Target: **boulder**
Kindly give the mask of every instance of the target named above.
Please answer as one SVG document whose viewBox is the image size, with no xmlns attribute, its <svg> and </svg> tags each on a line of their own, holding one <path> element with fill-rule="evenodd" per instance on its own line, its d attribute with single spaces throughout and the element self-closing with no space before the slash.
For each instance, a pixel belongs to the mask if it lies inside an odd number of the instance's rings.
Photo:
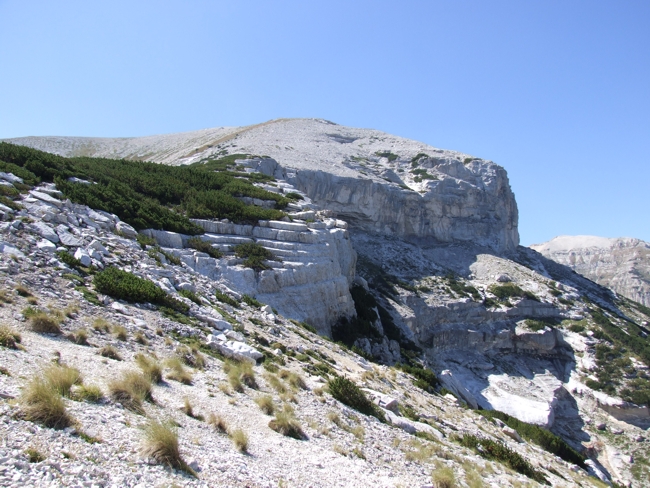
<svg viewBox="0 0 650 488">
<path fill-rule="evenodd" d="M 247 361 L 254 364 L 264 356 L 254 348 L 242 342 L 230 340 L 225 342 L 219 341 L 210 334 L 208 337 L 207 345 L 212 348 L 217 350 L 227 357 L 242 361 Z"/>
<path fill-rule="evenodd" d="M 44 238 L 55 244 L 61 242 L 59 237 L 52 227 L 43 222 L 34 222 L 34 223 L 30 225 L 31 230 L 39 235 Z"/>
<path fill-rule="evenodd" d="M 126 223 L 121 221 L 116 224 L 116 229 L 118 233 L 129 239 L 136 239 L 138 233 L 133 227 Z"/>
</svg>

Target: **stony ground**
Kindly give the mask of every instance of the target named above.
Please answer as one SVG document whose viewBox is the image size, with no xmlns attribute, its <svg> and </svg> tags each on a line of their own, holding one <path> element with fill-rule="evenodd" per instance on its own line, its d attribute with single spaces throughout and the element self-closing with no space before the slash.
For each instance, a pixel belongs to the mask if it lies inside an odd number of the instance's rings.
<svg viewBox="0 0 650 488">
<path fill-rule="evenodd" d="M 534 445 L 514 440 L 510 433 L 463 406 L 453 397 L 428 393 L 413 385 L 414 378 L 396 369 L 370 363 L 263 306 L 246 304 L 243 296 L 219 288 L 208 279 L 137 244 L 131 229 L 117 222 L 115 217 L 68 203 L 48 203 L 60 212 L 42 212 L 47 196 L 31 197 L 13 220 L 2 224 L 0 263 L 1 298 L 0 324 L 21 336 L 17 347 L 0 347 L 0 486 L 415 486 L 537 486 L 536 482 L 457 444 L 454 438 L 467 432 L 497 440 L 523 456 L 555 486 L 602 486 L 596 479 Z M 81 400 L 82 385 L 78 383 L 63 402 L 74 423 L 66 429 L 53 429 L 25 419 L 24 388 L 56 364 L 77 368 L 84 386 L 96 385 L 103 396 L 97 401 Z M 126 304 L 94 292 L 89 265 L 99 269 L 111 265 L 144 276 L 167 276 L 175 297 L 191 307 L 188 316 L 166 315 L 149 304 Z M 111 384 L 126 371 L 140 371 L 135 357 L 140 354 L 164 366 L 162 382 L 153 386 L 152 398 L 139 413 L 128 409 L 112 393 Z M 153 420 L 171 423 L 178 436 L 181 455 L 195 475 L 166 467 L 144 451 L 144 428 Z M 326 392 L 327 373 L 349 377 L 385 407 L 389 422 L 384 423 L 347 407 Z M 273 417 L 263 412 L 254 400 L 269 395 L 276 409 L 291 408 L 305 435 L 302 440 L 284 436 L 268 427 Z M 235 354 L 244 363 L 257 352 L 263 353 L 266 360 L 251 367 L 255 381 L 237 391 L 226 370 L 234 367 L 223 354 Z M 60 334 L 35 332 L 32 316 L 37 309 L 59 324 Z M 66 250 L 87 266 L 69 266 L 57 252 Z M 184 371 L 192 376 L 183 383 L 177 381 L 178 360 L 185 360 Z M 248 439 L 245 451 L 234 444 L 240 429 Z M 179 290 L 192 290 L 200 305 L 178 294 Z M 108 345 L 113 347 L 121 359 L 105 357 Z M 216 298 L 216 290 L 230 296 L 230 305 Z M 200 353 L 186 349 L 187 345 L 199 346 Z M 215 427 L 220 417 L 225 433 Z"/>
</svg>

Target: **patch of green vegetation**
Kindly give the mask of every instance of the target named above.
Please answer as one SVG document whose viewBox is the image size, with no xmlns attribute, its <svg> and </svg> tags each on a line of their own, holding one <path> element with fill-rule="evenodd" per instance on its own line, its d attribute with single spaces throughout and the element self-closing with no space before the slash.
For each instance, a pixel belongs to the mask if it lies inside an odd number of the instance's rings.
<svg viewBox="0 0 650 488">
<path fill-rule="evenodd" d="M 86 286 L 81 285 L 79 286 L 75 286 L 75 290 L 81 292 L 85 300 L 94 305 L 99 306 L 104 306 L 99 300 L 97 294 L 88 289 Z"/>
<path fill-rule="evenodd" d="M 425 159 L 430 157 L 426 154 L 424 153 L 419 153 L 411 159 L 410 164 L 411 162 L 411 167 L 414 168 L 418 167 L 421 159 Z"/>
<path fill-rule="evenodd" d="M 611 395 L 617 395 L 617 386 L 621 386 L 624 374 L 633 375 L 635 371 L 626 350 L 619 346 L 610 347 L 607 343 L 600 343 L 595 346 L 595 357 L 597 366 L 594 373 L 597 378 L 597 381 L 589 379 L 584 383 L 590 388 L 606 392 Z"/>
<path fill-rule="evenodd" d="M 234 308 L 240 308 L 240 303 L 226 294 L 216 289 L 215 294 L 217 300 L 228 305 L 229 305 Z"/>
<path fill-rule="evenodd" d="M 294 192 L 289 192 L 283 195 L 285 196 L 285 197 L 292 200 L 304 200 L 304 197 L 298 193 Z"/>
<path fill-rule="evenodd" d="M 523 290 L 522 288 L 517 285 L 513 283 L 505 283 L 503 284 L 493 284 L 488 287 L 488 291 L 496 296 L 499 300 L 504 301 L 508 300 L 510 298 L 515 297 L 526 298 L 531 300 L 540 301 L 538 297 L 531 292 Z"/>
<path fill-rule="evenodd" d="M 249 296 L 249 295 L 244 294 L 243 296 L 242 294 L 242 300 L 248 305 L 252 307 L 260 308 L 264 305 L 262 303 L 258 301 L 254 298 Z"/>
<path fill-rule="evenodd" d="M 478 437 L 470 434 L 465 434 L 461 437 L 455 439 L 463 446 L 471 449 L 486 459 L 498 461 L 517 472 L 526 476 L 542 484 L 549 485 L 549 483 L 545 476 L 539 471 L 535 470 L 533 466 L 524 458 L 516 452 L 510 449 L 503 443 L 494 441 L 490 439 Z"/>
<path fill-rule="evenodd" d="M 426 169 L 420 168 L 416 169 L 413 169 L 409 172 L 415 175 L 414 180 L 416 182 L 420 182 L 424 180 L 437 180 L 439 179 L 436 175 L 432 175 L 428 173 Z"/>
<path fill-rule="evenodd" d="M 452 274 L 448 274 L 445 278 L 448 286 L 455 294 L 461 297 L 467 297 L 471 296 L 473 300 L 477 301 L 481 301 L 481 296 L 477 289 L 470 285 L 466 284 L 459 280 L 456 276 Z"/>
<path fill-rule="evenodd" d="M 478 413 L 491 420 L 496 418 L 504 422 L 505 424 L 514 429 L 525 439 L 533 442 L 552 454 L 556 455 L 568 462 L 585 468 L 584 462 L 587 458 L 574 449 L 558 436 L 543 428 L 536 425 L 523 422 L 502 412 L 494 410 L 483 410 Z"/>
<path fill-rule="evenodd" d="M 170 296 L 151 281 L 139 277 L 127 272 L 114 267 L 109 267 L 94 276 L 93 282 L 97 291 L 115 298 L 137 303 L 151 303 L 167 307 L 182 313 L 187 313 L 190 307 Z"/>
<path fill-rule="evenodd" d="M 142 249 L 144 249 L 148 246 L 154 246 L 154 248 L 157 244 L 154 238 L 150 237 L 141 233 L 137 233 L 139 234 L 136 236 L 136 240 L 140 245 Z"/>
<path fill-rule="evenodd" d="M 395 367 L 417 378 L 412 383 L 419 388 L 430 393 L 434 393 L 435 388 L 440 384 L 434 372 L 425 368 L 421 365 L 416 363 L 417 364 L 412 365 L 397 363 Z"/>
<path fill-rule="evenodd" d="M 233 249 L 237 257 L 244 259 L 243 266 L 255 269 L 257 271 L 268 269 L 270 267 L 263 262 L 274 259 L 272 252 L 270 251 L 259 244 L 255 243 L 244 243 L 233 247 Z"/>
<path fill-rule="evenodd" d="M 328 389 L 331 395 L 342 403 L 364 414 L 374 416 L 385 423 L 385 417 L 382 411 L 368 399 L 363 391 L 352 381 L 344 377 L 338 376 L 328 381 Z"/>
<path fill-rule="evenodd" d="M 178 292 L 180 296 L 184 297 L 192 301 L 193 302 L 198 305 L 202 305 L 201 301 L 198 295 L 194 292 L 190 290 L 179 290 Z"/>
<path fill-rule="evenodd" d="M 375 154 L 376 156 L 383 157 L 387 158 L 390 162 L 397 160 L 399 156 L 389 151 L 377 151 Z"/>
<path fill-rule="evenodd" d="M 602 334 L 599 338 L 606 340 L 611 343 L 627 349 L 639 357 L 646 365 L 650 366 L 650 341 L 647 337 L 645 332 L 637 324 L 630 322 L 625 322 L 625 329 L 624 329 L 613 324 L 600 308 L 590 308 L 590 313 L 594 322 L 600 326 L 602 330 Z"/>
<path fill-rule="evenodd" d="M 223 254 L 219 249 L 215 248 L 208 242 L 203 240 L 199 237 L 193 237 L 188 240 L 187 246 L 196 250 L 207 254 L 211 257 L 217 259 L 222 258 Z"/>
<path fill-rule="evenodd" d="M 558 321 L 557 319 L 549 318 L 539 318 L 537 319 L 526 319 L 525 322 L 526 326 L 533 331 L 537 332 L 542 330 L 547 327 L 553 328 L 557 325 Z"/>
<path fill-rule="evenodd" d="M 82 157 L 67 158 L 26 147 L 2 142 L 0 146 L 0 159 L 15 166 L 23 168 L 36 179 L 55 183 L 64 196 L 74 202 L 115 214 L 138 230 L 148 228 L 160 229 L 192 235 L 203 234 L 203 229 L 188 219 L 193 218 L 227 218 L 235 222 L 254 223 L 261 219 L 278 219 L 285 215 L 281 210 L 290 202 L 284 196 L 264 190 L 252 184 L 257 181 L 267 181 L 269 177 L 256 173 L 215 172 L 204 166 L 170 166 L 145 162 Z M 238 197 L 248 197 L 274 201 L 276 209 L 267 209 L 243 203 Z M 66 181 L 71 175 L 94 182 L 94 184 L 82 184 Z"/>
</svg>

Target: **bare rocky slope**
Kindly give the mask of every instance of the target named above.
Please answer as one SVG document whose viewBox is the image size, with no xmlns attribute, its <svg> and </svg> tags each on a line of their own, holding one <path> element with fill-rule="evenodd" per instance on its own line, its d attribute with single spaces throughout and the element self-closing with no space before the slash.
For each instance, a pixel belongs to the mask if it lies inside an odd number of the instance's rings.
<svg viewBox="0 0 650 488">
<path fill-rule="evenodd" d="M 627 297 L 646 306 L 650 306 L 650 244 L 641 240 L 632 238 L 605 238 L 593 236 L 558 236 L 548 242 L 529 246 L 548 258 L 567 266 L 586 277 Z"/>
<path fill-rule="evenodd" d="M 0 376 L 4 405 L 3 481 L 19 483 L 47 477 L 49 483 L 72 483 L 93 461 L 104 485 L 155 484 L 154 480 L 211 486 L 407 486 L 442 485 L 444 476 L 453 476 L 457 486 L 525 486 L 540 483 L 490 458 L 485 448 L 469 449 L 458 440 L 468 435 L 501 442 L 521 455 L 554 486 L 645 485 L 650 474 L 646 428 L 650 427 L 647 334 L 650 311 L 530 249 L 518 246 L 516 203 L 504 169 L 491 162 L 371 130 L 342 127 L 324 120 L 277 120 L 255 126 L 133 139 L 28 138 L 10 141 L 63 154 L 144 159 L 170 164 L 211 163 L 228 157 L 242 169 L 274 176 L 266 190 L 303 195 L 282 221 L 262 221 L 254 226 L 222 221 L 194 220 L 206 231 L 201 238 L 225 254 L 217 259 L 189 247 L 189 236 L 166 231 L 144 230 L 154 241 L 144 250 L 134 241 L 138 234 L 112 215 L 64 202 L 51 184 L 21 195 L 22 210 L 4 209 L 2 253 L 6 303 L 0 310 L 5 323 L 22 334 L 25 351 L 0 348 L 9 376 Z M 57 350 L 63 363 L 80 368 L 86 382 L 98 384 L 106 397 L 98 405 L 65 400 L 80 424 L 69 431 L 46 430 L 21 417 L 21 389 Z M 183 344 L 194 344 L 207 355 L 204 369 L 194 369 L 193 387 L 170 380 L 154 387 L 155 404 L 145 405 L 146 417 L 125 410 L 111 393 L 110 380 L 122 369 L 134 368 L 137 352 L 169 361 Z M 98 269 L 114 266 L 145 278 L 190 307 L 188 320 L 146 304 L 132 305 L 98 294 L 93 281 L 62 260 L 57 248 Z M 149 418 L 173 418 L 178 424 L 183 451 L 198 469 L 198 480 L 163 469 L 142 453 L 138 429 Z M 365 388 L 389 419 L 385 424 L 347 408 L 319 386 L 336 375 L 348 376 Z M 270 394 L 276 404 L 291 403 L 308 439 L 294 440 L 275 433 L 253 400 Z M 236 453 L 227 437 L 179 410 L 185 396 L 205 418 L 213 411 L 250 433 L 250 456 Z M 523 433 L 536 424 L 554 432 L 588 459 L 581 468 L 549 453 Z M 64 337 L 33 332 L 21 283 L 46 312 L 60 315 Z M 231 248 L 242 241 L 260 244 L 279 258 L 258 271 L 244 267 Z M 252 362 L 258 386 L 231 390 L 224 355 Z M 279 387 L 273 371 L 278 362 L 305 379 L 305 388 Z M 398 363 L 427 366 L 439 379 L 428 384 L 393 366 Z M 121 341 L 92 323 L 98 316 L 127 329 L 127 341 Z M 22 452 L 31 446 L 47 453 L 49 461 L 28 464 Z M 91 346 L 75 344 L 64 335 L 86 328 Z M 115 347 L 125 361 L 117 362 L 97 355 L 107 344 Z M 502 411 L 510 426 L 478 416 L 479 411 Z M 88 430 L 103 442 L 89 445 L 79 433 Z M 354 353 L 325 339 L 333 337 L 354 346 Z M 302 329 L 300 321 L 313 325 L 323 338 Z M 74 447 L 74 459 L 59 452 Z M 194 292 L 197 303 L 184 298 Z M 61 311 L 76 306 L 69 316 Z"/>
</svg>

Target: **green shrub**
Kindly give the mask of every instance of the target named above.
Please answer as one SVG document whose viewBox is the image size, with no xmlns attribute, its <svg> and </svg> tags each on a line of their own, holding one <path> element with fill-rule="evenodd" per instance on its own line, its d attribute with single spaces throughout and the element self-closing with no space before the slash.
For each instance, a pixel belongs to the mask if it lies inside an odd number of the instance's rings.
<svg viewBox="0 0 650 488">
<path fill-rule="evenodd" d="M 25 171 L 36 179 L 56 183 L 58 189 L 71 201 L 116 214 L 138 230 L 147 228 L 162 229 L 185 234 L 195 235 L 203 233 L 203 229 L 189 221 L 189 218 L 227 218 L 236 222 L 254 223 L 261 219 L 278 219 L 285 215 L 280 209 L 286 207 L 289 200 L 281 195 L 267 191 L 252 184 L 256 181 L 266 181 L 272 178 L 265 175 L 211 169 L 206 164 L 197 164 L 189 166 L 170 166 L 144 162 L 83 157 L 66 158 L 22 146 L 0 143 L 0 159 Z M 244 196 L 274 201 L 277 209 L 267 209 L 243 203 L 239 198 Z M 67 181 L 68 176 L 76 176 L 93 181 L 94 185 L 84 185 Z"/>
<path fill-rule="evenodd" d="M 222 302 L 227 304 L 234 308 L 240 308 L 240 304 L 237 301 L 226 294 L 218 290 L 214 293 L 218 301 Z"/>
<path fill-rule="evenodd" d="M 82 266 L 81 261 L 73 257 L 73 255 L 66 251 L 59 251 L 56 253 L 60 261 L 64 263 L 73 268 L 81 268 Z"/>
<path fill-rule="evenodd" d="M 159 305 L 168 307 L 179 312 L 185 313 L 189 310 L 189 306 L 170 296 L 151 281 L 138 277 L 133 274 L 114 267 L 109 267 L 94 276 L 93 281 L 95 287 L 99 292 L 115 298 L 137 303 L 153 303 Z"/>
<path fill-rule="evenodd" d="M 498 298 L 503 301 L 507 300 L 509 298 L 514 297 L 527 298 L 532 300 L 539 301 L 539 298 L 531 292 L 523 290 L 522 288 L 517 285 L 513 283 L 506 283 L 498 285 L 494 284 L 488 287 L 488 291 L 493 294 Z"/>
<path fill-rule="evenodd" d="M 557 324 L 557 320 L 550 318 L 542 318 L 538 319 L 526 319 L 525 322 L 526 326 L 533 331 L 537 332 L 542 330 L 547 327 L 553 328 Z"/>
<path fill-rule="evenodd" d="M 521 421 L 505 413 L 494 410 L 486 410 L 479 413 L 489 419 L 497 418 L 504 422 L 505 424 L 514 429 L 526 440 L 533 442 L 549 452 L 560 457 L 569 463 L 576 464 L 584 468 L 585 466 L 584 462 L 586 458 L 566 443 L 562 438 L 539 426 Z"/>
<path fill-rule="evenodd" d="M 534 469 L 532 465 L 524 458 L 516 452 L 510 449 L 504 444 L 500 442 L 496 442 L 490 439 L 483 438 L 468 434 L 462 436 L 457 438 L 458 442 L 462 445 L 473 450 L 486 459 L 499 461 L 513 470 L 530 478 L 540 483 L 548 485 L 549 484 L 545 476 L 540 472 Z"/>
<path fill-rule="evenodd" d="M 413 366 L 399 363 L 395 365 L 395 367 L 405 372 L 410 374 L 417 379 L 412 383 L 419 388 L 430 393 L 432 393 L 438 385 L 439 382 L 434 372 L 425 368 L 418 364 Z"/>
<path fill-rule="evenodd" d="M 346 405 L 364 414 L 377 417 L 380 421 L 384 422 L 385 418 L 383 412 L 370 401 L 354 382 L 344 377 L 339 376 L 328 381 L 328 390 L 333 397 Z"/>
<path fill-rule="evenodd" d="M 257 272 L 266 269 L 270 267 L 263 262 L 265 261 L 273 259 L 273 254 L 268 250 L 259 244 L 255 243 L 245 243 L 234 246 L 233 249 L 237 257 L 244 259 L 243 266 L 255 269 Z"/>
<path fill-rule="evenodd" d="M 388 158 L 389 162 L 395 161 L 399 156 L 389 151 L 377 151 L 375 154 L 376 156 Z"/>
<path fill-rule="evenodd" d="M 192 301 L 193 302 L 198 305 L 202 305 L 201 301 L 199 297 L 195 292 L 188 290 L 180 290 L 178 291 L 179 295 Z"/>
<path fill-rule="evenodd" d="M 192 248 L 198 251 L 206 253 L 213 258 L 218 259 L 222 257 L 223 255 L 221 251 L 214 247 L 208 242 L 203 240 L 199 237 L 194 237 L 189 239 L 187 243 L 188 247 Z"/>
<path fill-rule="evenodd" d="M 244 294 L 241 299 L 248 305 L 252 307 L 255 307 L 260 308 L 264 305 L 258 301 L 254 298 L 249 296 L 249 295 Z"/>
</svg>

